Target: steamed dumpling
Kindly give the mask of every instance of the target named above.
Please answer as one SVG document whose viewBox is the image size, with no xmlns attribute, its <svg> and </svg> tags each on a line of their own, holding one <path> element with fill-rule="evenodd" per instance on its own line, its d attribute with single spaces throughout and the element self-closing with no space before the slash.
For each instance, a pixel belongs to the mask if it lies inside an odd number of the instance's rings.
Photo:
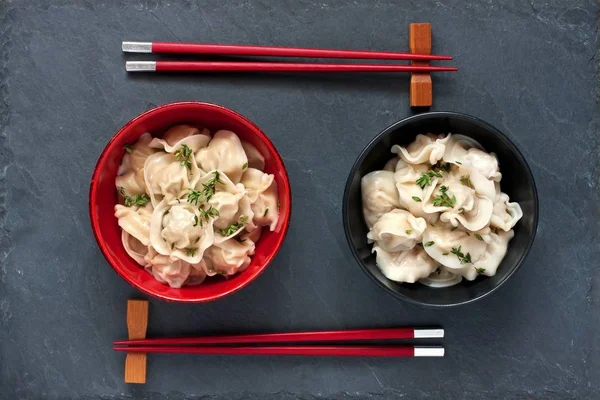
<svg viewBox="0 0 600 400">
<path fill-rule="evenodd" d="M 419 283 L 434 288 L 441 288 L 453 286 L 461 282 L 463 279 L 461 275 L 454 274 L 448 269 L 442 266 L 438 268 L 427 277 L 419 280 Z"/>
<path fill-rule="evenodd" d="M 148 271 L 158 281 L 174 288 L 201 284 L 207 277 L 220 274 L 228 277 L 249 267 L 263 225 L 274 231 L 279 219 L 279 208 L 277 186 L 274 175 L 262 173 L 266 160 L 252 144 L 241 142 L 235 133 L 228 131 L 218 131 L 211 141 L 210 131 L 187 125 L 177 125 L 168 130 L 161 139 L 145 134 L 135 144 L 126 146 L 127 151 L 115 182 L 120 203 L 115 206 L 115 215 L 122 230 L 122 242 L 127 254 Z"/>
<path fill-rule="evenodd" d="M 115 184 L 119 192 L 123 193 L 130 196 L 135 195 L 140 195 L 144 194 L 146 190 L 142 172 L 141 176 L 139 176 L 139 173 L 133 170 L 130 170 L 122 175 L 116 177 Z"/>
<path fill-rule="evenodd" d="M 251 262 L 250 255 L 254 254 L 255 244 L 251 241 L 239 242 L 233 238 L 222 243 L 216 244 L 208 249 L 206 252 L 206 258 L 210 260 L 212 271 L 208 271 L 208 273 L 215 273 L 223 275 L 232 275 L 247 268 Z"/>
<path fill-rule="evenodd" d="M 128 233 L 124 230 L 122 230 L 122 243 L 128 255 L 134 259 L 137 263 L 141 265 L 145 265 L 144 257 L 148 252 L 148 246 L 143 244 L 137 239 Z"/>
<path fill-rule="evenodd" d="M 508 243 L 514 235 L 513 227 L 524 214 L 517 203 L 510 203 L 508 195 L 502 193 L 500 187 L 501 175 L 496 154 L 486 152 L 476 140 L 462 135 L 438 135 L 428 134 L 419 136 L 406 147 L 395 145 L 392 150 L 397 156 L 388 161 L 382 170 L 372 172 L 364 176 L 361 184 L 364 216 L 369 230 L 367 237 L 369 243 L 374 243 L 373 251 L 377 253 L 376 262 L 381 271 L 390 279 L 402 282 L 418 282 L 431 287 L 447 287 L 460 283 L 462 279 L 473 280 L 480 275 L 493 276 L 506 253 Z M 422 263 L 424 269 L 399 269 L 399 265 L 417 267 L 416 260 L 424 255 L 428 258 Z M 389 174 L 393 175 L 396 191 L 391 190 Z M 406 270 L 412 273 L 410 279 L 405 276 Z"/>
<path fill-rule="evenodd" d="M 125 146 L 127 150 L 124 155 L 121 164 L 119 168 L 116 186 L 125 188 L 126 193 L 131 194 L 141 194 L 145 192 L 144 170 L 145 160 L 151 155 L 157 151 L 150 146 L 153 137 L 148 133 L 144 133 L 134 144 Z M 122 175 L 129 175 L 126 177 L 119 180 Z M 126 182 L 130 183 L 133 186 L 128 186 Z M 136 181 L 134 186 L 132 178 Z"/>
<path fill-rule="evenodd" d="M 446 145 L 443 157 L 443 161 L 454 164 L 463 165 L 464 157 L 467 153 L 469 149 L 473 148 L 481 150 L 483 149 L 479 143 L 475 140 L 469 137 L 462 135 L 457 134 L 453 134 L 450 138 Z"/>
<path fill-rule="evenodd" d="M 489 224 L 493 209 L 493 200 L 496 191 L 494 183 L 476 172 L 471 175 L 467 169 L 455 167 L 449 170 L 428 171 L 422 174 L 430 174 L 430 179 L 423 189 L 422 202 L 412 204 L 412 208 L 422 208 L 423 212 L 430 214 L 439 213 L 441 222 L 451 222 L 454 227 L 460 224 L 470 231 L 478 231 Z M 397 176 L 402 172 L 398 171 Z"/>
<path fill-rule="evenodd" d="M 473 264 L 473 267 L 479 275 L 494 276 L 496 273 L 498 267 L 506 254 L 509 241 L 514 237 L 514 231 L 510 230 L 507 232 L 501 231 L 497 233 L 490 233 L 486 251 L 482 257 L 478 261 Z"/>
<path fill-rule="evenodd" d="M 434 259 L 447 268 L 450 272 L 460 275 L 469 280 L 474 280 L 478 275 L 483 274 L 490 276 L 494 275 L 498 266 L 506 253 L 508 243 L 514 235 L 513 231 L 496 234 L 487 229 L 483 234 L 475 233 L 471 234 L 461 230 L 450 230 L 440 224 L 433 228 L 428 228 L 423 236 L 424 246 L 425 251 Z"/>
<path fill-rule="evenodd" d="M 522 217 L 523 213 L 519 204 L 515 202 L 509 202 L 509 196 L 504 193 L 498 193 L 498 194 L 494 201 L 493 210 L 491 218 L 491 225 L 507 232 L 511 230 Z"/>
<path fill-rule="evenodd" d="M 420 246 L 416 246 L 410 250 L 399 252 L 388 252 L 376 245 L 373 248 L 373 252 L 376 252 L 376 262 L 378 267 L 387 278 L 394 281 L 399 282 L 413 283 L 420 279 L 428 276 L 437 268 L 437 263 L 426 254 Z"/>
<path fill-rule="evenodd" d="M 411 165 L 404 163 L 402 160 L 398 162 L 397 169 L 394 175 L 397 190 L 399 197 L 400 207 L 406 209 L 412 214 L 419 217 L 426 217 L 430 215 L 423 208 L 424 191 L 416 182 L 423 174 L 429 172 L 429 167 L 422 165 Z M 438 181 L 434 179 L 433 184 L 435 185 Z"/>
<path fill-rule="evenodd" d="M 472 148 L 463 157 L 462 165 L 467 168 L 469 168 L 479 172 L 485 177 L 494 181 L 499 182 L 502 176 L 499 170 L 499 166 L 498 161 L 495 155 L 478 149 Z"/>
<path fill-rule="evenodd" d="M 466 264 L 471 264 L 479 260 L 485 252 L 487 245 L 484 241 L 479 240 L 476 236 L 460 229 L 452 230 L 452 226 L 439 222 L 433 227 L 428 227 L 423 235 L 423 246 L 428 255 L 439 263 L 450 269 L 454 274 Z"/>
<path fill-rule="evenodd" d="M 182 164 L 182 161 L 172 154 L 162 152 L 158 152 L 147 158 L 144 168 L 144 177 L 149 195 L 153 205 L 156 206 L 165 196 L 168 200 L 181 197 L 188 188 L 193 187 L 200 178 L 201 172 L 194 161 L 188 164 Z"/>
<path fill-rule="evenodd" d="M 412 249 L 416 244 L 422 240 L 422 235 L 427 226 L 427 222 L 422 218 L 417 218 L 407 211 L 398 209 L 395 209 L 382 215 L 373 226 L 367 236 L 369 242 L 376 242 L 379 247 L 388 252 L 398 252 Z"/>
<path fill-rule="evenodd" d="M 253 221 L 258 226 L 269 226 L 270 231 L 274 231 L 279 219 L 279 210 L 277 192 L 277 183 L 273 180 L 269 187 L 261 193 L 255 201 L 251 203 L 251 209 L 254 216 Z"/>
<path fill-rule="evenodd" d="M 170 257 L 157 253 L 151 246 L 145 258 L 146 264 L 146 270 L 152 274 L 157 281 L 167 284 L 171 287 L 176 288 L 181 288 L 188 278 L 191 272 L 191 264 L 180 259 L 173 259 Z"/>
<path fill-rule="evenodd" d="M 394 173 L 387 171 L 374 171 L 364 176 L 361 180 L 361 186 L 363 213 L 366 223 L 369 229 L 373 226 L 378 219 L 384 214 L 400 207 L 398 191 L 395 184 Z"/>
<path fill-rule="evenodd" d="M 440 135 L 426 134 L 428 135 L 419 134 L 414 141 L 405 148 L 395 144 L 392 148 L 392 152 L 397 154 L 400 158 L 400 159 L 409 164 L 420 164 L 428 162 L 432 165 L 436 163 L 443 158 L 447 142 L 451 139 L 451 133 L 446 136 Z"/>
<path fill-rule="evenodd" d="M 200 178 L 196 185 L 196 189 L 200 190 L 212 181 L 216 181 L 215 187 L 215 191 L 206 202 L 204 208 L 212 207 L 217 210 L 218 215 L 214 220 L 215 229 L 225 229 L 231 224 L 238 220 L 239 204 L 246 192 L 242 184 L 234 184 L 223 171 L 210 171 Z"/>
<path fill-rule="evenodd" d="M 185 261 L 192 264 L 199 263 L 203 257 L 204 251 L 214 243 L 213 219 L 207 221 L 202 218 L 197 207 L 187 202 L 175 200 L 168 201 L 164 200 L 158 206 L 152 216 L 150 231 L 150 239 L 152 247 L 160 254 Z"/>
<path fill-rule="evenodd" d="M 250 143 L 245 141 L 240 141 L 248 160 L 248 164 L 247 167 L 257 169 L 264 172 L 265 164 L 265 159 L 263 155 Z"/>
<path fill-rule="evenodd" d="M 264 173 L 258 169 L 252 168 L 248 168 L 244 173 L 242 177 L 241 182 L 246 190 L 249 198 L 253 203 L 258 199 L 259 195 L 263 193 L 270 187 L 274 180 L 274 175 Z"/>
<path fill-rule="evenodd" d="M 194 285 L 198 285 L 204 282 L 207 276 L 206 270 L 201 264 L 205 263 L 203 259 L 200 264 L 191 265 L 190 273 L 184 284 L 192 286 Z"/>
<path fill-rule="evenodd" d="M 203 148 L 196 154 L 196 158 L 200 166 L 204 171 L 219 170 L 226 174 L 233 183 L 239 183 L 243 173 L 248 166 L 248 159 L 240 140 L 236 134 L 230 131 L 220 130 L 214 136 L 207 147 Z"/>
<path fill-rule="evenodd" d="M 153 214 L 153 207 L 149 204 L 143 207 L 128 207 L 118 204 L 115 207 L 115 216 L 118 220 L 119 227 L 146 246 L 150 245 L 150 232 L 151 218 Z"/>
<path fill-rule="evenodd" d="M 178 125 L 171 128 L 164 134 L 162 139 L 154 138 L 150 143 L 150 147 L 166 151 L 168 153 L 173 153 L 185 145 L 186 145 L 195 153 L 200 149 L 207 146 L 210 140 L 210 132 L 206 129 L 202 129 L 202 131 L 195 127 L 187 125 Z"/>
</svg>

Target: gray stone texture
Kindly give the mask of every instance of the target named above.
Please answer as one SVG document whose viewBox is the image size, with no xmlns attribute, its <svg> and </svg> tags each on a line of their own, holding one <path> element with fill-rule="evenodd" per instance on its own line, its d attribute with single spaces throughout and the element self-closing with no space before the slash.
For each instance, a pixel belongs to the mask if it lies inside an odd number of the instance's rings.
<svg viewBox="0 0 600 400">
<path fill-rule="evenodd" d="M 305 399 L 338 398 L 591 399 L 600 397 L 600 268 L 598 172 L 599 146 L 598 4 L 592 0 L 304 1 L 36 1 L 2 0 L 0 10 L 0 399 Z M 407 359 L 151 356 L 146 386 L 128 386 L 123 383 L 123 355 L 112 353 L 111 341 L 126 337 L 125 310 L 127 298 L 141 296 L 114 273 L 97 248 L 88 220 L 88 187 L 95 161 L 109 139 L 124 123 L 152 106 L 179 100 L 202 100 L 227 106 L 249 117 L 269 135 L 284 158 L 291 179 L 294 205 L 290 231 L 282 250 L 264 274 L 246 288 L 228 298 L 206 305 L 180 305 L 151 300 L 150 336 L 440 324 L 447 331 L 445 359 Z M 410 114 L 407 75 L 128 75 L 124 70 L 125 59 L 152 59 L 122 55 L 121 40 L 154 40 L 392 50 L 406 50 L 409 22 L 432 22 L 435 52 L 454 55 L 458 73 L 434 75 L 434 110 L 454 110 L 480 117 L 501 129 L 519 146 L 533 169 L 540 196 L 540 224 L 536 241 L 524 266 L 497 293 L 472 305 L 446 310 L 421 309 L 392 298 L 367 278 L 352 258 L 341 228 L 341 198 L 347 174 L 358 153 L 377 132 Z"/>
</svg>

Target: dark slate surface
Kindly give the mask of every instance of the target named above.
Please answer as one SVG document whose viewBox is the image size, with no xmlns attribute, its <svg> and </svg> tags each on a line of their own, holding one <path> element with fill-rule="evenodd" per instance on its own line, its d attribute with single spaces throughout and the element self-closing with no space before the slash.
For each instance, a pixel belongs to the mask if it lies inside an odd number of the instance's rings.
<svg viewBox="0 0 600 400">
<path fill-rule="evenodd" d="M 598 9 L 594 0 L 505 1 L 290 1 L 123 2 L 68 1 L 55 2 L 0 1 L 0 399 L 118 399 L 122 398 L 185 399 L 200 396 L 211 399 L 418 398 L 598 398 L 600 394 L 600 292 L 598 199 Z M 98 250 L 89 226 L 87 199 L 89 179 L 99 153 L 116 130 L 133 117 L 152 106 L 177 100 L 203 100 L 228 106 L 251 118 L 268 133 L 285 159 L 293 187 L 294 210 L 290 234 L 275 261 L 258 280 L 239 293 L 213 304 L 189 306 L 151 301 L 150 335 L 169 335 L 203 332 L 234 332 L 440 324 L 447 330 L 447 357 L 441 360 L 351 359 L 156 356 L 150 358 L 147 386 L 126 386 L 123 382 L 123 356 L 111 351 L 110 341 L 125 337 L 125 307 L 127 298 L 139 295 L 113 272 Z M 340 210 L 344 181 L 357 154 L 377 132 L 409 114 L 406 77 L 374 76 L 127 76 L 120 40 L 172 40 L 396 50 L 407 48 L 407 28 L 410 21 L 432 21 L 436 52 L 454 54 L 458 74 L 435 76 L 435 110 L 458 110 L 480 117 L 506 132 L 518 145 L 530 163 L 538 185 L 541 209 L 538 237 L 525 265 L 501 290 L 476 304 L 446 311 L 421 309 L 395 300 L 372 283 L 354 263 L 343 235 Z"/>
</svg>

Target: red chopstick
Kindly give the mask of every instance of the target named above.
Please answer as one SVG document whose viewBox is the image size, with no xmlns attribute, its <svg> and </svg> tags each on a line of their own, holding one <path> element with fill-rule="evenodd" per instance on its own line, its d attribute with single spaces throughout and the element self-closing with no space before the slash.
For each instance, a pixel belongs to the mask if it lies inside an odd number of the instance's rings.
<svg viewBox="0 0 600 400">
<path fill-rule="evenodd" d="M 404 65 L 378 64 L 326 64 L 304 63 L 282 63 L 260 62 L 184 61 L 126 61 L 126 70 L 132 72 L 168 72 L 166 71 L 175 72 L 211 71 L 226 72 L 448 72 L 457 71 L 457 68 L 453 67 L 422 66 Z"/>
<path fill-rule="evenodd" d="M 369 329 L 326 331 L 292 332 L 286 333 L 262 334 L 211 336 L 173 338 L 161 338 L 119 341 L 112 342 L 116 346 L 126 345 L 131 346 L 149 345 L 153 346 L 166 345 L 176 345 L 180 346 L 189 345 L 238 344 L 265 343 L 289 343 L 294 342 L 298 343 L 313 342 L 346 341 L 381 340 L 398 339 L 444 338 L 444 330 L 439 328 L 431 329 L 399 328 L 382 328 L 380 329 Z"/>
<path fill-rule="evenodd" d="M 122 46 L 123 52 L 144 53 L 192 54 L 204 54 L 238 56 L 264 56 L 287 57 L 330 58 L 355 59 L 407 60 L 429 61 L 434 60 L 452 60 L 452 56 L 402 53 L 398 52 L 388 52 L 324 49 L 280 47 L 236 45 L 182 43 L 170 42 L 137 42 L 123 41 Z"/>
<path fill-rule="evenodd" d="M 196 347 L 174 346 L 141 346 L 139 347 L 114 347 L 115 351 L 147 353 L 169 353 L 186 354 L 253 355 L 286 355 L 309 356 L 355 356 L 378 357 L 443 357 L 445 352 L 443 347 L 439 346 L 259 346 L 253 347 L 249 346 L 241 347 Z"/>
</svg>

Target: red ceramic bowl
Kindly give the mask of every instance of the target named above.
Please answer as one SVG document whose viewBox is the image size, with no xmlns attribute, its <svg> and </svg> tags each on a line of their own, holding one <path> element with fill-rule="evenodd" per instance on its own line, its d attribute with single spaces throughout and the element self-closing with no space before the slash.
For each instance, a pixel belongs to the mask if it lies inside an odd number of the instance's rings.
<svg viewBox="0 0 600 400">
<path fill-rule="evenodd" d="M 257 277 L 268 265 L 281 247 L 288 229 L 291 211 L 291 195 L 289 179 L 281 157 L 267 136 L 253 123 L 241 115 L 224 107 L 212 104 L 197 102 L 180 102 L 163 105 L 144 113 L 127 123 L 110 141 L 99 158 L 92 177 L 89 196 L 90 216 L 93 231 L 99 246 L 106 259 L 116 272 L 130 284 L 150 296 L 169 301 L 191 303 L 212 301 L 228 295 L 244 287 Z M 135 142 L 144 132 L 149 132 L 154 136 L 161 136 L 169 127 L 184 123 L 199 127 L 206 127 L 213 132 L 220 129 L 232 130 L 242 139 L 254 145 L 265 158 L 265 172 L 274 175 L 277 183 L 280 206 L 279 210 L 280 216 L 276 229 L 272 232 L 265 228 L 256 248 L 256 252 L 249 267 L 245 270 L 227 279 L 220 277 L 207 278 L 201 285 L 184 287 L 180 289 L 171 288 L 167 285 L 158 282 L 127 254 L 121 242 L 121 230 L 114 215 L 114 207 L 117 202 L 115 183 L 118 168 L 124 153 L 124 144 Z"/>
</svg>

